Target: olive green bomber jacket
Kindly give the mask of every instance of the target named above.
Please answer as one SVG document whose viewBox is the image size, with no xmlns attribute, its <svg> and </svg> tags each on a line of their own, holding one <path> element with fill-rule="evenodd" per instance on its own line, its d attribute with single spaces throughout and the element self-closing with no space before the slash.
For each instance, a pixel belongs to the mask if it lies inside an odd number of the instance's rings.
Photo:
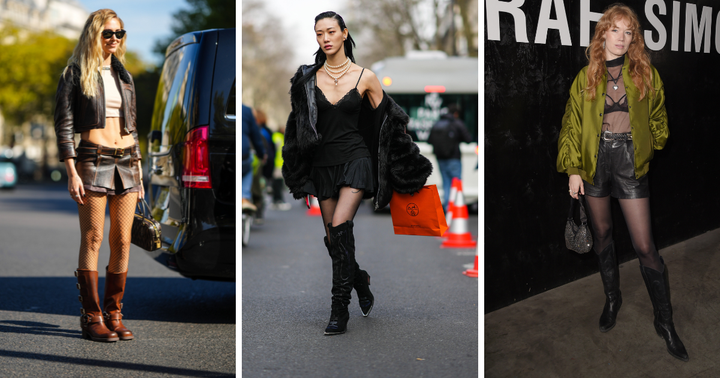
<svg viewBox="0 0 720 378">
<path fill-rule="evenodd" d="M 586 181 L 592 184 L 595 177 L 604 110 L 606 85 L 597 85 L 595 101 L 588 101 L 583 97 L 587 83 L 587 65 L 577 75 L 570 89 L 570 97 L 567 103 L 558 140 L 557 170 L 571 175 L 578 174 Z M 660 150 L 665 146 L 669 133 L 663 83 L 655 67 L 651 66 L 651 84 L 655 91 L 649 91 L 643 99 L 639 100 L 640 92 L 629 76 L 629 60 L 626 55 L 622 69 L 627 96 L 634 153 L 635 177 L 639 178 L 647 174 L 654 150 Z M 601 84 L 608 80 L 605 72 Z"/>
</svg>

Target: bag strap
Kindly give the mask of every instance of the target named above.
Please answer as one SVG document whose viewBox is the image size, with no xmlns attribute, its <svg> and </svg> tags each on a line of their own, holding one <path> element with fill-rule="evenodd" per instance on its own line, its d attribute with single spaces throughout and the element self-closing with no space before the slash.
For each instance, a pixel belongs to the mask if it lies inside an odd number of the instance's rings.
<svg viewBox="0 0 720 378">
<path fill-rule="evenodd" d="M 574 211 L 576 206 L 579 206 L 580 220 L 580 224 L 587 224 L 587 217 L 584 204 L 585 199 L 583 195 L 579 195 L 577 200 L 571 197 L 571 203 L 569 211 L 568 219 L 574 219 Z"/>
<path fill-rule="evenodd" d="M 141 201 L 138 201 L 136 207 L 136 213 L 138 213 L 142 215 L 147 218 L 150 218 L 149 206 L 145 200 L 146 199 L 142 198 Z"/>
</svg>

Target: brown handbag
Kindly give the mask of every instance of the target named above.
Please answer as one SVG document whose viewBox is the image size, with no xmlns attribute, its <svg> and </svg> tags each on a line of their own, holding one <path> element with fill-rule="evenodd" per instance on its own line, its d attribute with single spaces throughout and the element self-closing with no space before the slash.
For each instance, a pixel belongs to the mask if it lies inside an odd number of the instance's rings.
<svg viewBox="0 0 720 378">
<path fill-rule="evenodd" d="M 149 207 L 144 198 L 138 201 L 132 227 L 131 238 L 132 243 L 148 251 L 155 251 L 161 247 L 161 224 L 151 216 L 148 209 Z"/>
</svg>

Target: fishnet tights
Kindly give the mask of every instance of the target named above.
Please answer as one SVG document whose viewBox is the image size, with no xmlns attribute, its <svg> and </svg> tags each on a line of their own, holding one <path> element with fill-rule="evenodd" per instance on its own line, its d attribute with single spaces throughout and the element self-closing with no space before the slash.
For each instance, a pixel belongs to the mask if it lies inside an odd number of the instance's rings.
<svg viewBox="0 0 720 378">
<path fill-rule="evenodd" d="M 114 273 L 123 273 L 128 270 L 129 250 L 131 242 L 131 231 L 138 193 L 131 193 L 120 195 L 107 195 L 86 190 L 86 195 L 83 199 L 84 205 L 78 205 L 81 234 L 81 241 L 78 265 L 79 269 L 97 270 L 99 251 L 103 236 L 106 204 L 109 203 L 110 223 L 109 243 L 110 247 L 110 260 L 107 271 Z"/>
</svg>

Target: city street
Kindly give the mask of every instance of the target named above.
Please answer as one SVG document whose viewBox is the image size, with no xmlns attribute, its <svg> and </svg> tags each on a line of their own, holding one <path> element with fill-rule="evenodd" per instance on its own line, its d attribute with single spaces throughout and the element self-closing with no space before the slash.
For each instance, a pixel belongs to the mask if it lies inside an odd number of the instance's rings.
<svg viewBox="0 0 720 378">
<path fill-rule="evenodd" d="M 135 333 L 135 340 L 110 343 L 100 343 L 82 339 L 79 325 L 80 305 L 73 272 L 76 268 L 80 241 L 77 205 L 71 200 L 65 184 L 21 185 L 12 191 L 0 190 L 0 377 L 28 376 L 77 377 L 213 377 L 234 376 L 236 366 L 235 283 L 193 281 L 169 270 L 153 260 L 140 248 L 132 245 L 123 312 L 125 325 Z M 99 262 L 100 287 L 104 287 L 104 269 L 109 257 L 108 241 L 103 241 Z M 106 238 L 110 223 L 105 221 Z"/>
<path fill-rule="evenodd" d="M 321 218 L 306 215 L 304 202 L 292 201 L 293 207 L 289 212 L 266 210 L 265 224 L 253 227 L 249 243 L 242 251 L 242 375 L 248 377 L 478 377 L 478 280 L 461 274 L 473 263 L 476 251 L 472 249 L 440 249 L 441 240 L 435 237 L 394 235 L 389 213 L 373 213 L 369 203 L 363 203 L 355 219 L 356 256 L 361 267 L 371 275 L 371 289 L 375 297 L 375 305 L 369 317 L 363 319 L 354 290 L 350 308 L 350 319 L 346 334 L 324 337 L 323 332 L 330 315 L 331 293 L 331 261 L 323 243 L 324 233 Z M 477 240 L 477 214 L 472 214 L 468 222 L 473 238 Z"/>
</svg>

